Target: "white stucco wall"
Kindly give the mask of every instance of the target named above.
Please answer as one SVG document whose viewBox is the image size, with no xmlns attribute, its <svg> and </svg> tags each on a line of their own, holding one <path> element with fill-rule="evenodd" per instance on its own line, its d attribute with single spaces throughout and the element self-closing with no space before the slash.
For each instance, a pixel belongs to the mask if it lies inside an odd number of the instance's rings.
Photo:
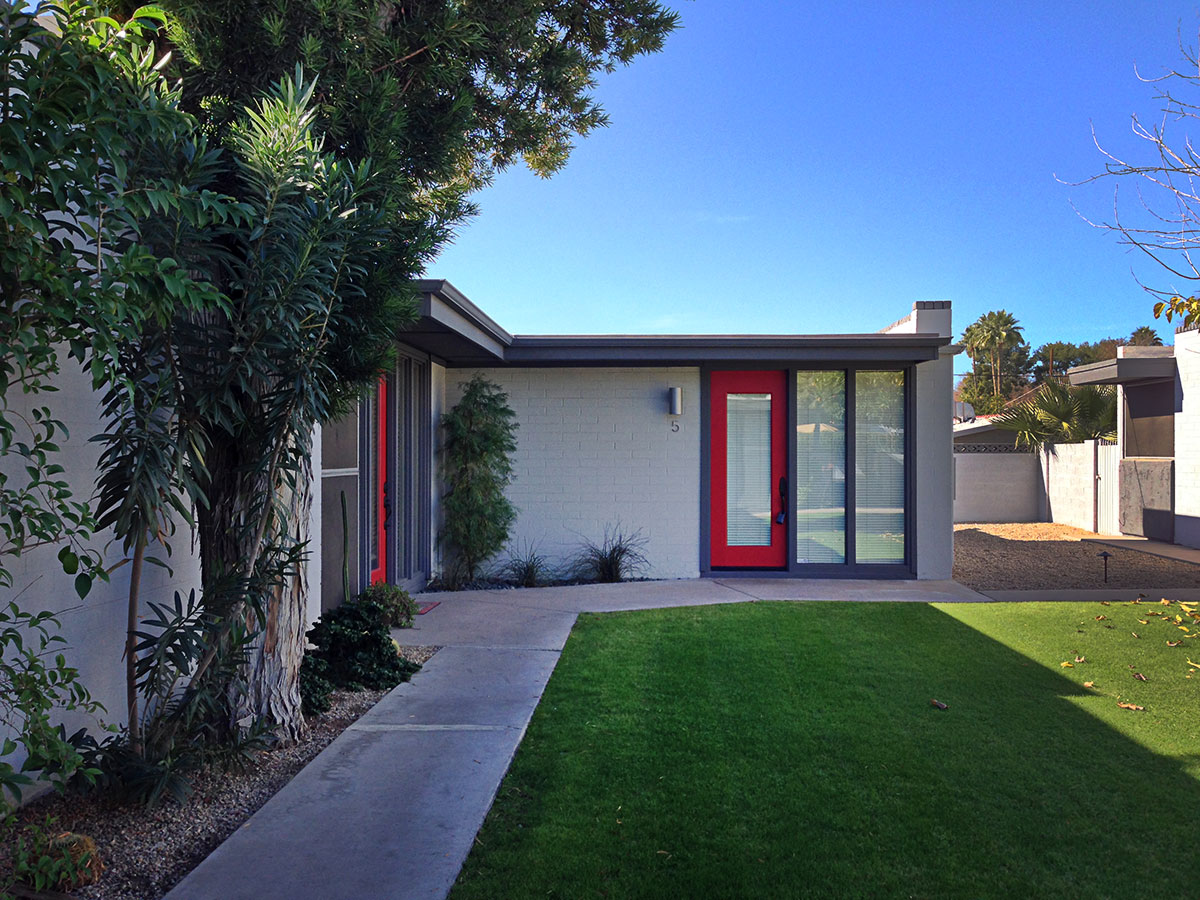
<svg viewBox="0 0 1200 900">
<path fill-rule="evenodd" d="M 14 575 L 13 589 L 0 590 L 0 600 L 6 603 L 14 597 L 26 612 L 49 610 L 58 616 L 67 645 L 61 649 L 70 663 L 79 669 L 81 681 L 106 708 L 105 723 L 125 723 L 124 665 L 123 660 L 130 567 L 126 564 L 114 570 L 108 583 L 97 581 L 82 602 L 73 588 L 74 578 L 64 574 L 56 557 L 61 545 L 37 548 L 7 562 Z M 31 400 L 14 390 L 8 398 L 14 409 L 47 406 L 68 428 L 70 437 L 60 441 L 61 452 L 56 461 L 66 468 L 65 476 L 78 500 L 87 501 L 95 487 L 96 465 L 102 445 L 88 441 L 101 430 L 98 397 L 91 391 L 90 382 L 70 361 L 64 361 L 65 372 L 56 380 L 60 390 Z M 154 565 L 145 566 L 141 591 L 141 608 L 146 611 L 148 602 L 169 603 L 175 590 L 185 593 L 199 584 L 199 565 L 188 527 L 184 524 L 171 542 L 173 553 L 169 560 L 173 573 Z M 102 551 L 105 567 L 116 566 L 124 558 L 119 545 L 111 544 L 111 533 L 93 539 L 91 546 Z M 69 732 L 90 722 L 79 715 L 67 715 L 63 720 Z M 147 555 L 166 557 L 161 548 L 151 547 Z"/>
<path fill-rule="evenodd" d="M 957 453 L 953 455 L 954 473 L 954 523 L 1009 523 L 1042 521 L 1043 502 L 1039 455 L 1032 453 Z"/>
<path fill-rule="evenodd" d="M 689 368 L 608 368 L 484 369 L 483 374 L 505 390 L 521 427 L 514 462 L 516 477 L 507 494 L 519 510 L 513 536 L 518 549 L 533 543 L 557 565 L 570 562 L 584 538 L 599 542 L 606 526 L 620 524 L 627 533 L 641 529 L 650 566 L 644 575 L 663 579 L 699 576 L 700 436 L 700 370 Z M 474 370 L 454 370 L 446 373 L 446 408 L 459 400 L 461 383 L 469 379 Z M 678 419 L 668 416 L 667 388 L 682 387 L 685 411 Z"/>
<path fill-rule="evenodd" d="M 1176 543 L 1191 547 L 1200 547 L 1200 331 L 1193 330 L 1178 333 L 1175 337 L 1175 357 L 1177 370 L 1175 392 L 1175 479 L 1174 498 Z"/>
<path fill-rule="evenodd" d="M 954 503 L 952 486 L 953 398 L 953 360 L 956 350 L 948 347 L 941 349 L 938 359 L 916 365 L 915 430 L 915 504 L 914 517 L 917 575 L 918 579 L 950 579 L 953 562 L 953 537 Z M 951 304 L 947 301 L 915 302 L 912 314 L 885 329 L 885 333 L 939 334 L 948 337 L 953 335 Z"/>
</svg>

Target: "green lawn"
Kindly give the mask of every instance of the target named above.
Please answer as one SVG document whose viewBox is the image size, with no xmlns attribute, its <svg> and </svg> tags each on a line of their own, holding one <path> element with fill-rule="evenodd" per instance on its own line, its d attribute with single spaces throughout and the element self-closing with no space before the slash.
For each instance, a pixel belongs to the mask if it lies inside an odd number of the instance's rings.
<svg viewBox="0 0 1200 900">
<path fill-rule="evenodd" d="M 1200 659 L 1200 642 L 1153 612 L 1180 614 L 1179 605 L 762 603 L 581 617 L 453 894 L 453 898 L 598 897 L 1196 897 L 1200 889 L 1190 863 L 1200 806 L 1200 675 L 1191 680 L 1187 658 Z M 1146 707 L 1143 712 L 1120 709 L 1118 700 Z"/>
</svg>

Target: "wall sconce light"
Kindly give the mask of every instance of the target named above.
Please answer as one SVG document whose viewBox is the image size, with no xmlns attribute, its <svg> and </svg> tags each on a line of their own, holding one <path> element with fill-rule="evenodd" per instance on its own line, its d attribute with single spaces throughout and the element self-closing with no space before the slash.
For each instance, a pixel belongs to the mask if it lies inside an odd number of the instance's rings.
<svg viewBox="0 0 1200 900">
<path fill-rule="evenodd" d="M 681 416 L 683 412 L 682 388 L 678 387 L 670 387 L 668 390 L 668 395 L 669 415 L 676 417 Z"/>
</svg>

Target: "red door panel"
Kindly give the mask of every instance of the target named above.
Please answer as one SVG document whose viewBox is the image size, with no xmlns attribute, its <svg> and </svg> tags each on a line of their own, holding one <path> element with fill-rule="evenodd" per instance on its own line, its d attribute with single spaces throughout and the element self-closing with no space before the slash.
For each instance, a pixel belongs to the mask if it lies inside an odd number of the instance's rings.
<svg viewBox="0 0 1200 900">
<path fill-rule="evenodd" d="M 786 373 L 782 371 L 717 371 L 710 375 L 711 463 L 710 515 L 711 565 L 715 567 L 784 568 L 787 564 L 786 544 L 785 493 L 781 496 L 780 481 L 786 475 Z"/>
</svg>

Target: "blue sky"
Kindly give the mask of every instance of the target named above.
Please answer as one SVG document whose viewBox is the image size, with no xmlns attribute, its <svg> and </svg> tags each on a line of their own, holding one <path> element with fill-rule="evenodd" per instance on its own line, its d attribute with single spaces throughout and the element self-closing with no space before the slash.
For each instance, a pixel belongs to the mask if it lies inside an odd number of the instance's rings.
<svg viewBox="0 0 1200 900">
<path fill-rule="evenodd" d="M 1019 317 L 1031 342 L 1093 340 L 1153 323 L 1170 343 L 1171 328 L 1152 320 L 1152 301 L 1130 272 L 1157 286 L 1170 286 L 1167 276 L 1079 218 L 1110 215 L 1114 185 L 1067 186 L 1102 170 L 1104 161 L 1092 143 L 1091 127 L 1107 147 L 1148 160 L 1147 150 L 1129 134 L 1131 113 L 1156 120 L 1155 87 L 1136 80 L 1179 62 L 1178 31 L 1194 46 L 1200 17 L 1194 4 L 1170 2 L 890 3 L 816 4 L 752 0 L 676 2 L 683 24 L 661 53 L 602 79 L 597 95 L 613 123 L 579 143 L 566 169 L 548 181 L 515 167 L 476 197 L 482 211 L 428 269 L 429 276 L 446 278 L 514 333 L 827 333 L 874 330 L 905 314 L 915 299 L 952 299 L 957 331 L 989 309 L 1005 308 Z"/>
</svg>

